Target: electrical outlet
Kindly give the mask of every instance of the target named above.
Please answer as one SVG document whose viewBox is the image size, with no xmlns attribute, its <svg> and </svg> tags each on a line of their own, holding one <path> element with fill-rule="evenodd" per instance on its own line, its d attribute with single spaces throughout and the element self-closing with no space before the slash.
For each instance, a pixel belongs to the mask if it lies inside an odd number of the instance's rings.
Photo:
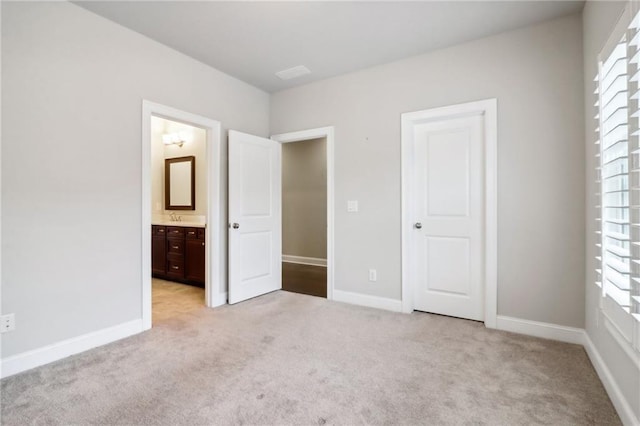
<svg viewBox="0 0 640 426">
<path fill-rule="evenodd" d="M 359 209 L 358 202 L 357 200 L 349 200 L 347 204 L 347 212 L 358 212 Z"/>
<path fill-rule="evenodd" d="M 11 313 L 12 314 L 8 314 L 0 316 L 0 332 L 3 333 L 15 330 L 15 314 Z"/>
<path fill-rule="evenodd" d="M 369 272 L 369 281 L 373 282 L 377 281 L 377 271 L 374 269 L 370 269 Z"/>
</svg>

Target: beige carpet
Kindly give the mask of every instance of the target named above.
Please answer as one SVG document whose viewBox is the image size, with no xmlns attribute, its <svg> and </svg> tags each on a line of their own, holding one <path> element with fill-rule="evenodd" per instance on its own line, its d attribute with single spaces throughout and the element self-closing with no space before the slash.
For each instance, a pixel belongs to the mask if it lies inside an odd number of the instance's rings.
<svg viewBox="0 0 640 426">
<path fill-rule="evenodd" d="M 479 323 L 420 313 L 405 315 L 352 306 L 294 293 L 277 292 L 236 305 L 212 310 L 205 309 L 163 322 L 149 332 L 2 380 L 2 425 L 47 424 L 164 424 L 168 425 L 253 424 L 471 424 L 504 425 L 541 424 L 564 425 L 619 425 L 619 420 L 582 347 L 489 330 Z"/>
</svg>

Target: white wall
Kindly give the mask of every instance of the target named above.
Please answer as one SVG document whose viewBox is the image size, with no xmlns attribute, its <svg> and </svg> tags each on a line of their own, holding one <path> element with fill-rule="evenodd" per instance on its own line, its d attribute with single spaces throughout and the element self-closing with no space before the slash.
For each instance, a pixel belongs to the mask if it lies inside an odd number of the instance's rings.
<svg viewBox="0 0 640 426">
<path fill-rule="evenodd" d="M 207 216 L 207 169 L 206 146 L 206 130 L 192 126 L 153 116 L 151 122 L 151 139 L 152 206 L 152 215 L 166 215 L 171 212 L 165 209 L 165 159 L 188 156 L 195 156 L 195 170 L 196 202 L 195 210 L 178 210 L 174 212 L 180 216 Z M 164 145 L 162 138 L 163 134 L 181 132 L 191 135 L 189 141 L 181 145 Z"/>
<path fill-rule="evenodd" d="M 141 100 L 146 99 L 221 121 L 225 127 L 268 137 L 268 94 L 72 4 L 59 2 L 24 3 L 2 2 L 2 147 L 2 313 L 16 313 L 16 331 L 2 335 L 2 358 L 90 332 L 141 318 Z M 218 231 L 226 236 L 226 228 Z M 227 152 L 224 141 L 223 157 Z"/>
<path fill-rule="evenodd" d="M 394 299 L 401 299 L 401 230 L 400 113 L 496 97 L 498 105 L 498 314 L 575 327 L 584 326 L 584 171 L 582 67 L 581 17 L 576 15 L 334 78 L 276 93 L 271 98 L 271 132 L 275 134 L 330 125 L 335 126 L 335 186 L 336 190 L 335 235 L 335 289 Z M 346 212 L 347 200 L 360 200 L 360 212 L 352 215 Z M 368 282 L 368 268 L 378 269 L 378 282 Z"/>
<path fill-rule="evenodd" d="M 612 337 L 603 325 L 598 313 L 599 288 L 595 284 L 595 264 L 592 260 L 595 256 L 595 208 L 596 204 L 595 193 L 595 156 L 597 149 L 594 143 L 597 138 L 595 132 L 596 124 L 594 118 L 595 88 L 593 80 L 597 72 L 597 57 L 607 40 L 624 8 L 625 2 L 596 2 L 588 1 L 583 11 L 584 69 L 584 89 L 585 97 L 584 108 L 585 120 L 586 182 L 586 250 L 586 309 L 586 331 L 611 373 L 624 398 L 635 413 L 636 418 L 640 420 L 640 370 Z"/>
</svg>

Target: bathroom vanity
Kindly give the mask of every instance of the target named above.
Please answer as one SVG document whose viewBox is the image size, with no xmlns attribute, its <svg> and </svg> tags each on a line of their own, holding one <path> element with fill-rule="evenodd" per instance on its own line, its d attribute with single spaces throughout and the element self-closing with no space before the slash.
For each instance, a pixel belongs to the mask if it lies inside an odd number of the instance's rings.
<svg viewBox="0 0 640 426">
<path fill-rule="evenodd" d="M 184 226 L 177 222 L 173 222 L 169 225 L 157 224 L 152 224 L 152 276 L 158 278 L 195 285 L 203 287 L 205 282 L 205 226 Z"/>
</svg>

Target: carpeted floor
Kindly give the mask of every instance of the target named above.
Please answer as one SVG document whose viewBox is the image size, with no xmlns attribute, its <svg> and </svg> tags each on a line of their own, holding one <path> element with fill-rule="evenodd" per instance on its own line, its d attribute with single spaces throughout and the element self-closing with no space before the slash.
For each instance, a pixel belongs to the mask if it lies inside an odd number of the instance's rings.
<svg viewBox="0 0 640 426">
<path fill-rule="evenodd" d="M 277 292 L 236 305 L 210 310 L 206 309 L 165 321 L 148 332 L 67 359 L 2 380 L 2 425 L 46 424 L 164 424 L 168 425 L 253 424 L 474 424 L 501 425 L 543 424 L 564 425 L 609 425 L 621 424 L 582 347 L 485 329 L 480 323 L 421 313 L 406 315 L 353 306 L 288 292 Z"/>
</svg>

